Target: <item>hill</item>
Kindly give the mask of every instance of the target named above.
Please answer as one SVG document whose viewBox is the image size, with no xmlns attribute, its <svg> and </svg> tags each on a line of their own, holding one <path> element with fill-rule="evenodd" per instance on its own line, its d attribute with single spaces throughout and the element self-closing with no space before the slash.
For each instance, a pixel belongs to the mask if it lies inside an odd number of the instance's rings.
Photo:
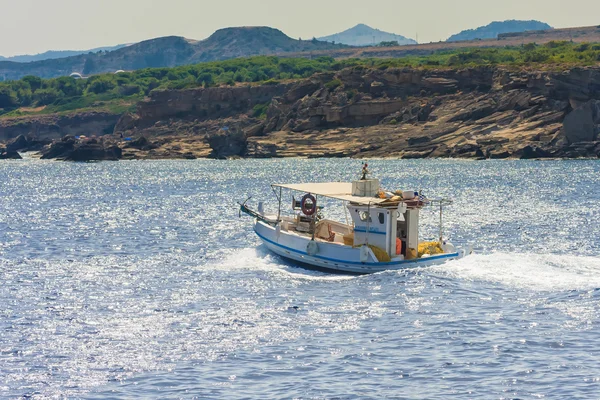
<svg viewBox="0 0 600 400">
<path fill-rule="evenodd" d="M 484 26 L 474 29 L 465 30 L 448 38 L 448 42 L 488 39 L 496 39 L 499 34 L 532 31 L 549 30 L 553 28 L 549 25 L 542 22 L 533 20 L 529 21 L 508 20 L 503 22 L 496 21 Z"/>
<path fill-rule="evenodd" d="M 298 40 L 290 38 L 278 29 L 267 27 L 239 27 L 221 29 L 217 31 L 207 39 L 195 44 L 195 54 L 190 60 L 194 62 L 213 61 L 258 55 L 269 55 L 296 52 L 305 52 L 344 48 L 341 44 L 336 45 L 315 39 L 309 40 Z"/>
<path fill-rule="evenodd" d="M 382 31 L 381 30 L 372 28 L 364 24 L 359 24 L 354 27 L 342 32 L 319 38 L 320 41 L 340 43 L 352 46 L 370 46 L 378 44 L 382 42 L 392 42 L 396 41 L 400 45 L 417 44 L 415 40 L 399 35 Z"/>
<path fill-rule="evenodd" d="M 126 43 L 114 46 L 100 47 L 87 50 L 65 50 L 55 51 L 53 50 L 34 55 L 21 55 L 10 57 L 6 57 L 0 56 L 0 61 L 10 61 L 22 63 L 39 61 L 70 57 L 84 54 L 95 53 L 102 51 L 107 52 L 113 51 L 127 46 Z"/>
<path fill-rule="evenodd" d="M 319 41 L 315 39 L 307 41 L 292 39 L 279 30 L 267 27 L 241 27 L 220 29 L 205 40 L 199 41 L 173 36 L 148 40 L 109 52 L 79 55 L 71 57 L 33 62 L 25 64 L 0 60 L 0 79 L 13 80 L 29 75 L 33 75 L 44 78 L 50 78 L 69 75 L 75 71 L 86 75 L 123 70 L 135 70 L 152 67 L 171 67 L 209 61 L 216 61 L 248 56 L 280 54 L 290 52 L 305 52 L 344 48 L 344 46 Z"/>
</svg>

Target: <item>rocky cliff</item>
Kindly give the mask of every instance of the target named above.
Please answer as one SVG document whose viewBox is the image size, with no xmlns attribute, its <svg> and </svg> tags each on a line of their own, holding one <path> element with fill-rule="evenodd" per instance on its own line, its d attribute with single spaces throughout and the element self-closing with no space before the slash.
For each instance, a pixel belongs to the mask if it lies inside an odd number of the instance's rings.
<svg viewBox="0 0 600 400">
<path fill-rule="evenodd" d="M 189 139 L 196 138 L 210 148 L 212 157 L 358 156 L 379 157 L 448 157 L 493 158 L 596 157 L 600 150 L 598 134 L 600 130 L 600 68 L 578 68 L 562 72 L 515 71 L 490 67 L 459 70 L 389 69 L 384 71 L 359 68 L 346 69 L 336 74 L 321 74 L 300 82 L 272 86 L 201 89 L 179 92 L 159 92 L 140 104 L 137 115 L 124 117 L 115 129 L 127 135 L 169 136 L 178 132 Z M 266 112 L 258 118 L 253 113 L 256 105 L 267 105 Z"/>
<path fill-rule="evenodd" d="M 319 74 L 305 80 L 269 85 L 205 88 L 175 91 L 156 91 L 138 106 L 137 113 L 122 115 L 114 128 L 110 143 L 120 146 L 123 158 L 268 157 L 391 157 L 414 158 L 434 157 L 493 158 L 597 157 L 600 152 L 600 67 L 576 68 L 565 71 L 535 71 L 485 67 L 465 69 L 394 69 L 378 70 L 355 67 L 335 73 Z M 18 133 L 63 135 L 76 131 L 63 120 L 63 128 L 43 127 L 30 123 L 31 128 L 17 128 L 4 120 L 0 126 L 0 137 L 6 139 Z M 115 116 L 106 116 L 104 121 L 107 128 L 116 122 Z"/>
</svg>

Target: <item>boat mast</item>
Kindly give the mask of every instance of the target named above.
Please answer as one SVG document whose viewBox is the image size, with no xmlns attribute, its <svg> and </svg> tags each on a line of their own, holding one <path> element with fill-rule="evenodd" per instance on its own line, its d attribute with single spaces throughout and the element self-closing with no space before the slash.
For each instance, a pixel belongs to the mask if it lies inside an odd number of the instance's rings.
<svg viewBox="0 0 600 400">
<path fill-rule="evenodd" d="M 282 187 L 279 187 L 279 193 L 277 193 L 274 186 L 272 185 L 271 184 L 271 189 L 274 194 L 278 200 L 278 210 L 277 223 L 279 223 L 281 219 L 281 214 L 282 196 Z"/>
</svg>

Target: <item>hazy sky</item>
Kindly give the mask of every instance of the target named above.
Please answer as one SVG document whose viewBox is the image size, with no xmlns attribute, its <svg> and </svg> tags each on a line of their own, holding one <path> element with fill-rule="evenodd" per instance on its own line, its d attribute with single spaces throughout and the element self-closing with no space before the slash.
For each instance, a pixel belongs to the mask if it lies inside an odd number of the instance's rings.
<svg viewBox="0 0 600 400">
<path fill-rule="evenodd" d="M 336 33 L 359 23 L 364 23 L 376 28 L 414 38 L 418 31 L 419 42 L 440 41 L 459 31 L 487 24 L 494 20 L 517 19 L 538 19 L 556 27 L 600 25 L 600 0 L 423 0 L 419 1 L 391 0 L 212 0 L 0 0 L 0 55 L 34 54 L 50 50 L 83 49 L 134 42 L 166 35 L 175 35 L 202 40 L 220 28 L 234 26 L 255 26 L 264 25 L 278 28 L 291 37 L 307 39 Z"/>
</svg>

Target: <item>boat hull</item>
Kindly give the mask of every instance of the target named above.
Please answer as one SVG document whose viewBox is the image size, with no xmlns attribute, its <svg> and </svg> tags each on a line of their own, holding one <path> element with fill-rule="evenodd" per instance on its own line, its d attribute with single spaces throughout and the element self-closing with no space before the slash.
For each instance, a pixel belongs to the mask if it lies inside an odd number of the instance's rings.
<svg viewBox="0 0 600 400">
<path fill-rule="evenodd" d="M 295 234 L 282 231 L 255 219 L 254 228 L 256 233 L 270 251 L 289 260 L 319 268 L 337 272 L 367 274 L 390 270 L 400 270 L 441 264 L 450 260 L 462 258 L 466 255 L 466 251 L 460 250 L 454 253 L 433 256 L 412 260 L 402 260 L 387 262 L 378 262 L 370 250 L 367 262 L 361 262 L 361 249 L 332 243 L 318 241 L 316 253 L 308 254 L 308 243 L 312 240 Z"/>
</svg>

